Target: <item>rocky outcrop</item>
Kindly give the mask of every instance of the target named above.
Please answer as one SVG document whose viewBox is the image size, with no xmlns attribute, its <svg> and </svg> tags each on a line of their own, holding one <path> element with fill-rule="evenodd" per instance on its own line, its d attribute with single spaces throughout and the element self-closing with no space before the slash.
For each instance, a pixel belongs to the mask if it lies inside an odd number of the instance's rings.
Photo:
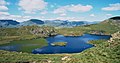
<svg viewBox="0 0 120 63">
<path fill-rule="evenodd" d="M 105 35 L 104 32 L 105 31 L 99 31 L 93 30 L 89 32 L 92 34 L 101 35 Z"/>
<path fill-rule="evenodd" d="M 42 27 L 38 26 L 33 25 L 35 26 L 25 26 L 18 28 L 18 31 L 17 31 L 19 35 L 24 35 L 22 36 L 27 35 L 33 35 L 37 37 L 47 37 L 52 36 L 57 34 L 55 28 L 53 27 L 47 27 L 45 26 L 43 27 L 41 26 Z"/>
<path fill-rule="evenodd" d="M 40 28 L 36 28 L 31 30 L 30 29 L 30 33 L 31 33 L 38 36 L 49 36 L 56 35 L 57 34 L 55 30 L 53 29 Z"/>
<path fill-rule="evenodd" d="M 120 31 L 117 32 L 111 35 L 113 36 L 110 38 L 111 39 L 107 41 L 111 43 L 114 42 L 116 41 L 114 40 L 119 40 L 120 42 Z"/>
</svg>

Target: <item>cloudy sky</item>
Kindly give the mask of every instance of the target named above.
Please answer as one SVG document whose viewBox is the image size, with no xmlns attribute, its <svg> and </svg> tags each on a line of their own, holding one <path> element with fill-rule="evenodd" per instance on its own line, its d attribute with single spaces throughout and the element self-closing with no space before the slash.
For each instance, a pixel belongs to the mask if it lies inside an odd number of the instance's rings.
<svg viewBox="0 0 120 63">
<path fill-rule="evenodd" d="M 34 17 L 34 19 L 49 20 L 47 19 L 52 20 L 58 19 L 65 20 L 74 20 L 79 21 L 77 20 L 92 21 L 101 21 L 113 16 L 120 16 L 120 0 L 0 0 L 0 19 L 12 19 L 16 20 L 20 22 L 25 21 L 29 19 L 33 19 Z"/>
</svg>

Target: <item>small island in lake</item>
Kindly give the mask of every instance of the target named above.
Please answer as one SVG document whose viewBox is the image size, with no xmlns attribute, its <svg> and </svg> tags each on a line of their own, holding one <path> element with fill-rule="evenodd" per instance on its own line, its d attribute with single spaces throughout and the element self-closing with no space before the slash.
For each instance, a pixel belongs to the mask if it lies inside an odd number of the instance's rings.
<svg viewBox="0 0 120 63">
<path fill-rule="evenodd" d="M 66 46 L 67 44 L 67 42 L 54 42 L 50 44 L 53 46 Z"/>
</svg>

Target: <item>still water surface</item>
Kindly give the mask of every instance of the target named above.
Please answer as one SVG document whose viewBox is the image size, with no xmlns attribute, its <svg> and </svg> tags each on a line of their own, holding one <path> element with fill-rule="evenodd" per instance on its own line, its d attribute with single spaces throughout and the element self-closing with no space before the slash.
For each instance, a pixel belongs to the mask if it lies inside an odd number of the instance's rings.
<svg viewBox="0 0 120 63">
<path fill-rule="evenodd" d="M 92 44 L 88 44 L 88 41 L 93 40 L 107 39 L 107 41 L 110 37 L 111 36 L 103 35 L 98 35 L 86 34 L 82 35 L 84 36 L 79 36 L 75 37 L 71 36 L 67 36 L 59 35 L 51 37 L 46 38 L 46 40 L 47 40 L 49 45 L 45 47 L 36 49 L 32 51 L 32 53 L 37 54 L 49 54 L 64 53 L 77 53 L 89 48 L 93 47 L 93 45 Z M 50 44 L 54 42 L 67 42 L 67 45 L 65 46 L 53 46 Z"/>
</svg>

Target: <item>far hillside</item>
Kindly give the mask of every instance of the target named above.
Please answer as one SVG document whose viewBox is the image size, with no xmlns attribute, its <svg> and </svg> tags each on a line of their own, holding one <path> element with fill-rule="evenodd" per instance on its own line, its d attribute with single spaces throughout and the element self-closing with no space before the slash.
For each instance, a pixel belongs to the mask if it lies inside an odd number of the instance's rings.
<svg viewBox="0 0 120 63">
<path fill-rule="evenodd" d="M 68 35 L 73 36 L 83 35 L 83 33 L 97 34 L 104 35 L 111 35 L 113 33 L 118 31 L 119 29 L 120 31 L 119 22 L 120 24 L 120 19 L 119 21 L 120 17 L 118 15 L 117 17 L 113 17 L 105 20 L 100 23 L 96 24 L 87 25 L 74 27 L 72 28 L 62 28 L 57 31 L 59 32 L 57 33 L 62 34 L 66 36 L 70 36 Z"/>
</svg>

